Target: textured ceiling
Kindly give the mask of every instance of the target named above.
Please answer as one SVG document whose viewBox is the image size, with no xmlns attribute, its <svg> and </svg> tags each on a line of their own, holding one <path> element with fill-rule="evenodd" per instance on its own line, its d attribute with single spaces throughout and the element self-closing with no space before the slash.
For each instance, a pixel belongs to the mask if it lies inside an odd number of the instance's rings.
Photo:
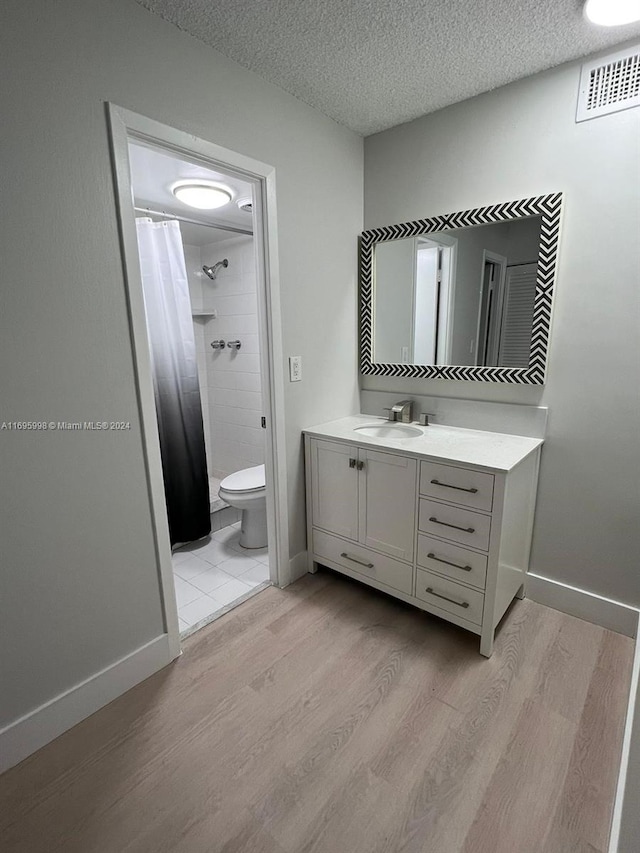
<svg viewBox="0 0 640 853">
<path fill-rule="evenodd" d="M 594 27 L 583 18 L 581 0 L 137 0 L 140 4 L 342 124 L 362 134 L 371 134 L 551 67 L 636 37 L 640 32 L 640 24 L 611 28 Z"/>
</svg>

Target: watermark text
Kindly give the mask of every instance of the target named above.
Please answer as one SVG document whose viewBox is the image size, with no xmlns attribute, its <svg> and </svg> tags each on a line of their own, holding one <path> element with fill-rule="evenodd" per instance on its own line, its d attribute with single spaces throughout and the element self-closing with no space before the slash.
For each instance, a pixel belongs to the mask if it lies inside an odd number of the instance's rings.
<svg viewBox="0 0 640 853">
<path fill-rule="evenodd" d="M 70 431 L 123 431 L 131 429 L 131 423 L 127 421 L 43 421 L 0 421 L 0 431 L 26 432 L 49 431 L 63 432 Z"/>
</svg>

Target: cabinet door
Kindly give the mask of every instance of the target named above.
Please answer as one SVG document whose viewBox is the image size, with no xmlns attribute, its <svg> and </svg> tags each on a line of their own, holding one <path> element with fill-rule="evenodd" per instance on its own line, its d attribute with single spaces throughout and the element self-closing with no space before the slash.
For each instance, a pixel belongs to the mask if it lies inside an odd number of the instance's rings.
<svg viewBox="0 0 640 853">
<path fill-rule="evenodd" d="M 365 464 L 361 474 L 360 507 L 360 542 L 371 548 L 409 562 L 413 560 L 414 542 L 417 463 L 415 459 L 388 453 L 361 449 L 359 459 Z"/>
<path fill-rule="evenodd" d="M 342 444 L 317 440 L 311 442 L 312 470 L 312 503 L 313 525 L 341 536 L 358 541 L 358 473 L 355 465 L 358 453 L 357 448 Z"/>
</svg>

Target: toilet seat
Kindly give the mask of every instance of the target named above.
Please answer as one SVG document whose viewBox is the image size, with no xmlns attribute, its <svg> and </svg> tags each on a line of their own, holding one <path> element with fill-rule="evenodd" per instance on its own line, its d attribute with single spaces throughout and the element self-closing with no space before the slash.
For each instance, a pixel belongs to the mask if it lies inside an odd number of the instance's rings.
<svg viewBox="0 0 640 853">
<path fill-rule="evenodd" d="M 242 511 L 239 543 L 241 547 L 251 549 L 262 549 L 267 547 L 268 541 L 266 510 L 266 498 L 265 465 L 256 466 L 238 471 L 223 479 L 220 485 L 218 493 L 220 498 L 234 508 Z"/>
<path fill-rule="evenodd" d="M 244 493 L 256 492 L 265 489 L 265 466 L 263 464 L 235 472 L 222 480 L 220 484 L 220 490 L 224 490 L 229 492 Z"/>
</svg>

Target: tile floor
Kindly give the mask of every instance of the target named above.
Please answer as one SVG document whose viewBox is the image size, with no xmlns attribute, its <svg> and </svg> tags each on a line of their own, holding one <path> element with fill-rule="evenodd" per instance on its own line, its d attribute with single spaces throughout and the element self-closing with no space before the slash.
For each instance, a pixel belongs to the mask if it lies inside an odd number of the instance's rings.
<svg viewBox="0 0 640 853">
<path fill-rule="evenodd" d="M 201 623 L 211 621 L 211 617 L 253 589 L 269 580 L 268 548 L 245 550 L 239 545 L 240 521 L 212 533 L 207 539 L 185 545 L 173 552 L 172 559 L 180 628 L 181 633 L 189 632 Z"/>
</svg>

